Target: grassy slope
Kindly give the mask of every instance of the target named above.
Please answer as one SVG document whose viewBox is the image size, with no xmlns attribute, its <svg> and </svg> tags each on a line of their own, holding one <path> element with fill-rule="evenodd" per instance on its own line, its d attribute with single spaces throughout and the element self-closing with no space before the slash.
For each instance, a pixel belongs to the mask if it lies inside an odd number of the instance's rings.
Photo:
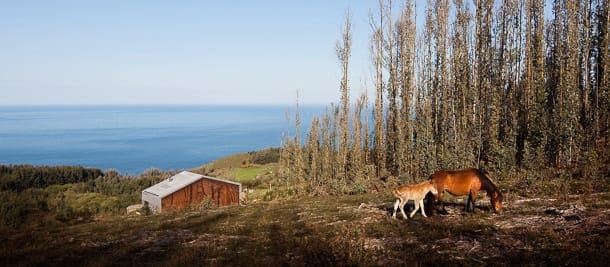
<svg viewBox="0 0 610 267">
<path fill-rule="evenodd" d="M 98 217 L 96 221 L 72 225 L 52 224 L 34 226 L 25 230 L 0 230 L 0 264 L 4 266 L 23 266 L 40 265 L 61 266 L 84 265 L 88 266 L 135 265 L 175 266 L 179 264 L 213 266 L 266 266 L 279 264 L 295 266 L 378 265 L 396 266 L 411 265 L 583 265 L 605 266 L 609 259 L 610 239 L 610 193 L 586 194 L 570 196 L 562 195 L 525 198 L 514 192 L 505 195 L 505 214 L 493 214 L 488 211 L 488 200 L 482 195 L 478 203 L 481 209 L 476 213 L 462 213 L 463 199 L 448 197 L 447 214 L 423 218 L 419 212 L 410 220 L 392 219 L 389 215 L 394 200 L 385 192 L 348 196 L 305 197 L 267 201 L 250 201 L 247 206 L 191 210 L 159 215 Z M 246 183 L 258 182 L 262 192 L 277 166 L 272 164 L 260 165 L 249 162 L 247 155 L 237 155 L 216 161 L 196 170 L 215 176 L 239 180 Z M 520 186 L 505 184 L 514 189 Z"/>
<path fill-rule="evenodd" d="M 247 153 L 242 153 L 219 159 L 208 164 L 194 169 L 195 172 L 204 173 L 210 175 L 245 183 L 253 182 L 256 179 L 266 178 L 268 176 L 278 168 L 276 163 L 261 164 L 253 163 L 252 160 L 252 156 Z"/>
<path fill-rule="evenodd" d="M 41 228 L 28 232 L 5 232 L 0 237 L 0 262 L 4 265 L 121 265 L 148 264 L 173 266 L 181 264 L 213 266 L 238 265 L 268 266 L 277 264 L 298 265 L 411 265 L 422 264 L 481 265 L 492 264 L 579 265 L 583 264 L 602 265 L 610 259 L 608 252 L 610 248 L 610 194 L 601 194 L 561 199 L 514 199 L 507 201 L 507 211 L 499 216 L 483 210 L 473 214 L 462 214 L 459 201 L 447 206 L 449 214 L 424 218 L 419 213 L 411 220 L 392 219 L 389 215 L 392 199 L 382 193 L 352 196 L 308 198 L 256 203 L 246 206 L 136 217 L 114 217 L 67 227 Z"/>
</svg>

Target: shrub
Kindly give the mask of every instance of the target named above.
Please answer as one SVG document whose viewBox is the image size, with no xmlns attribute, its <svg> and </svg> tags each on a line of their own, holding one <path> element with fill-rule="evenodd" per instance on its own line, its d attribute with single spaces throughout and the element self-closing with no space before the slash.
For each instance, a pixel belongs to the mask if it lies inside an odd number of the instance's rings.
<svg viewBox="0 0 610 267">
<path fill-rule="evenodd" d="M 27 222 L 30 217 L 35 214 L 48 211 L 48 206 L 47 201 L 48 195 L 45 191 L 38 189 L 33 189 L 22 192 L 0 191 L 0 211 L 0 225 L 11 228 L 19 228 L 23 224 Z"/>
<path fill-rule="evenodd" d="M 275 163 L 279 162 L 280 154 L 280 149 L 278 148 L 270 148 L 259 151 L 255 151 L 247 153 L 249 154 L 251 159 L 250 161 L 255 164 L 258 164 L 262 165 L 271 163 Z"/>
<path fill-rule="evenodd" d="M 57 184 L 64 184 L 84 182 L 94 179 L 103 175 L 102 170 L 91 168 L 86 168 L 79 166 L 58 166 L 54 167 L 48 166 L 18 165 L 0 165 L 0 190 L 22 191 L 29 188 L 43 188 Z"/>
</svg>

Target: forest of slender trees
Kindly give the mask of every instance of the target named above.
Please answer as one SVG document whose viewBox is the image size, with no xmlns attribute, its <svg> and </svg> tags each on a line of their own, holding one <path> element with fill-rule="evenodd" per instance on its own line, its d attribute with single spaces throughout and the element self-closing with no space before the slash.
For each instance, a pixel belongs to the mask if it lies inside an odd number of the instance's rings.
<svg viewBox="0 0 610 267">
<path fill-rule="evenodd" d="M 370 13 L 370 59 L 374 100 L 364 93 L 350 104 L 349 62 L 352 44 L 351 18 L 348 14 L 336 48 L 336 54 L 341 66 L 340 99 L 338 105 L 331 105 L 322 118 L 314 118 L 301 141 L 301 122 L 297 110 L 295 135 L 286 138 L 280 156 L 281 170 L 288 186 L 303 193 L 358 193 L 372 188 L 379 179 L 387 177 L 409 177 L 409 182 L 423 179 L 436 170 L 469 167 L 477 167 L 495 171 L 535 172 L 545 167 L 570 173 L 571 178 L 593 179 L 609 176 L 610 83 L 609 0 L 575 1 L 497 0 L 426 0 L 423 26 L 416 23 L 415 1 L 409 0 L 399 3 L 380 0 L 378 8 Z"/>
</svg>

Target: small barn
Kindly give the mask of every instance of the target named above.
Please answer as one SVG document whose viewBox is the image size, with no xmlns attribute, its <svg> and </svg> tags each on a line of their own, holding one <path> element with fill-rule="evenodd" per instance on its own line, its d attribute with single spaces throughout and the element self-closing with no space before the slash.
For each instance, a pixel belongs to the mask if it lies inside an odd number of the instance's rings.
<svg viewBox="0 0 610 267">
<path fill-rule="evenodd" d="M 186 171 L 183 171 L 169 178 L 142 191 L 142 204 L 149 207 L 153 213 L 158 213 L 170 210 L 179 210 L 191 204 L 196 204 L 202 202 L 205 198 L 210 198 L 212 202 L 219 206 L 234 205 L 239 205 L 241 197 L 242 187 L 240 183 L 202 175 Z"/>
</svg>

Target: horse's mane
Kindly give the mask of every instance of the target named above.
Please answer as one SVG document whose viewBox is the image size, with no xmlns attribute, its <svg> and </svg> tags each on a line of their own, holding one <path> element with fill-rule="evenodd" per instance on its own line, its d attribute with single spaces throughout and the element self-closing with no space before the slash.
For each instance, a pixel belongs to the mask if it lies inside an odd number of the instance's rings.
<svg viewBox="0 0 610 267">
<path fill-rule="evenodd" d="M 489 180 L 493 183 L 494 183 L 494 182 L 490 174 L 487 170 L 482 169 L 478 169 L 478 170 L 482 175 L 484 177 Z"/>
<path fill-rule="evenodd" d="M 479 175 L 481 177 L 485 179 L 489 182 L 489 186 L 491 186 L 493 190 L 498 191 L 499 191 L 495 183 L 492 179 L 491 176 L 488 171 L 481 169 L 475 169 L 475 170 Z"/>
</svg>

